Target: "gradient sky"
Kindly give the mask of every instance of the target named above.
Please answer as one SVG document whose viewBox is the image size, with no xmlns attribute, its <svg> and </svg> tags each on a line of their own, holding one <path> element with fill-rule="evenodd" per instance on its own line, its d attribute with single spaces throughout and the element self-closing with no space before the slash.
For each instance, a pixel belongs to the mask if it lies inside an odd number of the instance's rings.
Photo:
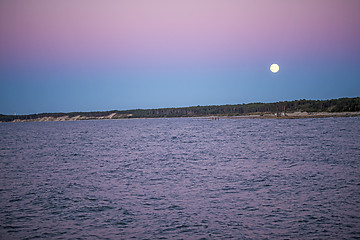
<svg viewBox="0 0 360 240">
<path fill-rule="evenodd" d="M 301 99 L 324 99 L 360 96 L 360 1 L 356 0 L 0 0 L 0 114 L 23 114 L 49 112 L 93 111 L 123 109 L 173 107 L 264 102 Z M 280 71 L 274 75 L 268 70 L 272 63 L 280 64 Z"/>
</svg>

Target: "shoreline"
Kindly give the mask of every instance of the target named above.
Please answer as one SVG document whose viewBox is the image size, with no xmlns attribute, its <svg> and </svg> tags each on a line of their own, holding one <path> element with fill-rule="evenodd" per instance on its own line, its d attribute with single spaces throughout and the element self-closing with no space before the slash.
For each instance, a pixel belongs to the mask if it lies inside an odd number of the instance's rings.
<svg viewBox="0 0 360 240">
<path fill-rule="evenodd" d="M 344 98 L 324 100 L 308 100 L 304 99 L 269 103 L 253 103 L 217 105 L 181 107 L 177 107 L 150 109 L 116 110 L 104 111 L 80 112 L 71 112 L 65 113 L 61 112 L 39 113 L 23 115 L 8 115 L 0 114 L 0 122 L 32 122 L 55 121 L 99 120 L 106 119 L 124 119 L 181 118 L 185 117 L 214 119 L 225 118 L 248 119 L 286 119 L 309 118 L 343 117 L 360 116 L 360 97 Z"/>
<path fill-rule="evenodd" d="M 229 118 L 233 118 L 258 119 L 292 119 L 313 118 L 320 118 L 341 117 L 353 117 L 360 116 L 360 112 L 292 112 L 290 113 L 270 114 L 269 113 L 265 114 L 252 114 L 241 116 L 229 116 Z"/>
<path fill-rule="evenodd" d="M 116 117 L 115 113 L 107 116 L 97 117 L 88 117 L 79 115 L 74 117 L 65 116 L 57 117 L 45 117 L 33 119 L 16 119 L 8 122 L 42 122 L 65 121 L 69 121 L 92 120 L 111 120 L 134 119 L 149 119 L 172 118 L 198 118 L 210 120 L 231 119 L 291 119 L 314 118 L 319 118 L 342 117 L 353 117 L 360 116 L 360 112 L 291 112 L 287 113 L 264 113 L 241 115 L 228 115 L 220 116 L 222 115 L 202 116 L 194 116 L 172 117 L 144 118 L 124 117 Z"/>
</svg>

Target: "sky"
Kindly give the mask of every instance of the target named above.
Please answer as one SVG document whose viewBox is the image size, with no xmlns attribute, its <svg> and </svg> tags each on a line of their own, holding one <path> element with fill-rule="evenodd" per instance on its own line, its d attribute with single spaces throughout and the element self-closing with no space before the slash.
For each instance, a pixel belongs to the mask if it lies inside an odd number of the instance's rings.
<svg viewBox="0 0 360 240">
<path fill-rule="evenodd" d="M 61 0 L 0 0 L 0 114 L 25 114 L 51 112 L 97 111 L 232 104 L 256 102 L 271 102 L 301 99 L 327 99 L 360 96 L 360 1 L 355 0 Z M 277 63 L 280 67 L 279 73 L 272 73 L 269 68 L 272 63 Z"/>
</svg>

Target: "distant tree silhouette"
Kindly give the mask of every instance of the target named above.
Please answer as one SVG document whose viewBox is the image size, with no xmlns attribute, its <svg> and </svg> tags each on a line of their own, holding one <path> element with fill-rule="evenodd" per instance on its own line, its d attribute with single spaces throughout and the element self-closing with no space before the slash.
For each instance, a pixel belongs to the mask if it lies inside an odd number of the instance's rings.
<svg viewBox="0 0 360 240">
<path fill-rule="evenodd" d="M 120 111 L 116 110 L 108 111 L 86 112 L 56 113 L 47 113 L 24 115 L 4 115 L 0 114 L 0 121 L 5 122 L 14 121 L 15 119 L 24 120 L 29 120 L 47 117 L 51 117 L 55 118 L 68 116 L 69 117 L 82 116 L 89 119 L 109 116 L 111 114 L 115 113 L 114 118 L 148 118 L 177 117 L 212 116 L 237 116 L 247 114 L 262 113 L 269 113 L 292 112 L 300 111 L 311 112 L 349 112 L 360 111 L 360 97 L 354 98 L 345 98 L 326 100 L 306 100 L 304 99 L 292 101 L 287 101 L 272 103 L 255 103 L 231 105 L 198 106 L 179 108 L 144 109 L 140 109 Z"/>
</svg>

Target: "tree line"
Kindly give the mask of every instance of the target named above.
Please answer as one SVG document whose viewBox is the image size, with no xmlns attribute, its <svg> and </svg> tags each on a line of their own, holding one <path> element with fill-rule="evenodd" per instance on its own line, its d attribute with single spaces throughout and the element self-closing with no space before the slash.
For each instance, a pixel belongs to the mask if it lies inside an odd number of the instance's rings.
<svg viewBox="0 0 360 240">
<path fill-rule="evenodd" d="M 254 103 L 231 105 L 194 106 L 190 107 L 174 108 L 146 109 L 140 109 L 117 111 L 119 110 L 108 111 L 86 112 L 56 113 L 45 113 L 25 115 L 0 115 L 0 121 L 5 122 L 13 121 L 17 119 L 22 120 L 29 120 L 47 117 L 52 117 L 54 118 L 67 116 L 69 117 L 82 116 L 88 119 L 95 119 L 116 113 L 113 118 L 151 118 L 174 117 L 185 117 L 220 116 L 237 116 L 251 114 L 268 113 L 291 112 L 353 112 L 360 111 L 360 97 L 355 98 L 345 98 L 326 100 L 306 100 L 304 99 L 292 101 L 286 101 L 271 103 Z"/>
</svg>

